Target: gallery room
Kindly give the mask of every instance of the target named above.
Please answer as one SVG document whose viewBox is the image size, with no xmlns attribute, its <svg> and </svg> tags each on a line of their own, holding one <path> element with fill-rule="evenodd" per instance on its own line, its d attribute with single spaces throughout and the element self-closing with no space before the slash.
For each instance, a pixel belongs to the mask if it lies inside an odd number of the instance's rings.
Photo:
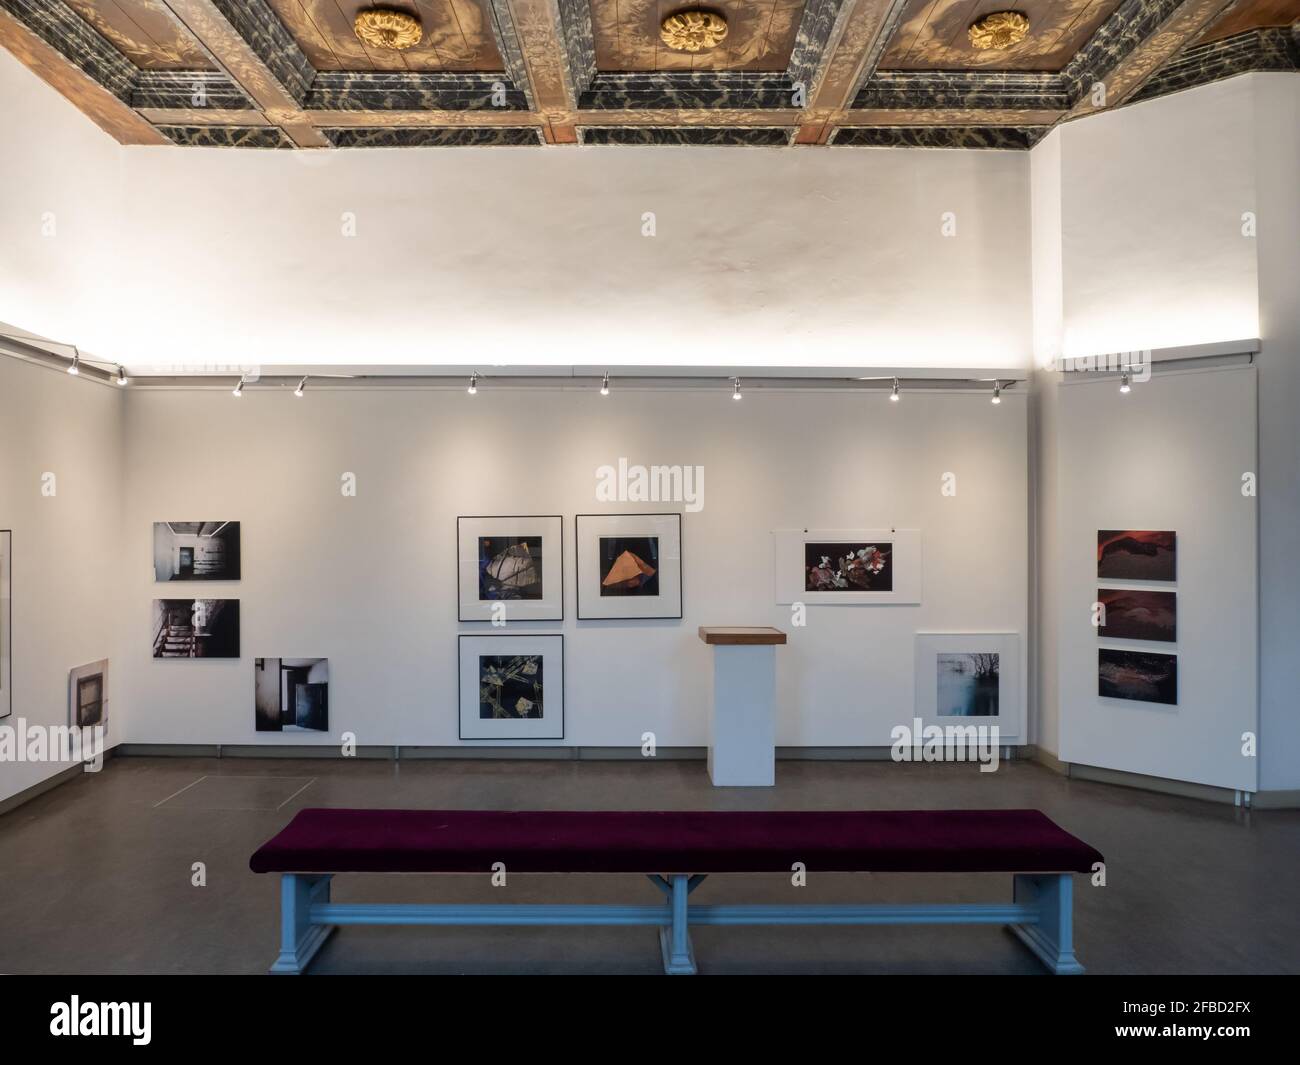
<svg viewBox="0 0 1300 1065">
<path fill-rule="evenodd" d="M 1054 975 L 1239 977 L 1300 972 L 1300 299 L 1300 3 L 1295 0 L 731 0 L 703 5 L 580 1 L 0 0 L 0 971 L 21 974 L 1018 975 L 1045 986 L 1099 986 Z"/>
</svg>

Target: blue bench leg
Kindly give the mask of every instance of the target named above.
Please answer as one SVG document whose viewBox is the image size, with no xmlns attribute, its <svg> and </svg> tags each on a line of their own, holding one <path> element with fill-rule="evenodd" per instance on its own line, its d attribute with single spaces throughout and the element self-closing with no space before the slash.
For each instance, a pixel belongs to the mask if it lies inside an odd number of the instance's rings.
<svg viewBox="0 0 1300 1065">
<path fill-rule="evenodd" d="M 672 922 L 671 926 L 661 927 L 659 932 L 665 973 L 671 975 L 694 975 L 697 971 L 688 926 L 688 898 L 690 890 L 688 875 L 676 874 L 670 877 Z"/>
<path fill-rule="evenodd" d="M 1058 874 L 1034 875 L 1021 874 L 1014 877 L 1014 903 L 1034 907 L 1039 913 L 1039 922 L 1032 924 L 1016 924 L 1007 926 L 1053 973 L 1059 975 L 1084 973 L 1084 968 L 1075 957 L 1072 940 L 1073 875 L 1068 873 Z"/>
<path fill-rule="evenodd" d="M 310 920 L 310 909 L 313 903 L 329 903 L 331 875 L 283 874 L 281 882 L 281 947 L 279 955 L 269 972 L 279 974 L 301 974 L 336 926 L 312 924 Z"/>
</svg>

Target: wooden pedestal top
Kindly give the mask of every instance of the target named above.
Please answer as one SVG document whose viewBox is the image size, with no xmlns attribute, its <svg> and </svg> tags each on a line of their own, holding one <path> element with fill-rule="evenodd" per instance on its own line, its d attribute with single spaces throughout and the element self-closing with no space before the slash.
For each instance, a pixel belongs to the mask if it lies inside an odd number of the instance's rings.
<svg viewBox="0 0 1300 1065">
<path fill-rule="evenodd" d="M 775 627 L 755 626 L 718 626 L 708 627 L 700 626 L 699 631 L 700 638 L 707 644 L 714 645 L 784 645 L 787 641 L 787 634 Z"/>
</svg>

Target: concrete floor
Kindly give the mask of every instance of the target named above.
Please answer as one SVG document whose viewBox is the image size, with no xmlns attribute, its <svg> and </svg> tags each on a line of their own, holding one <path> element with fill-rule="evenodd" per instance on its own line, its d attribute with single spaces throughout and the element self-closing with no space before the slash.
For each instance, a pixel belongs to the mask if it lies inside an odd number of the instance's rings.
<svg viewBox="0 0 1300 1065">
<path fill-rule="evenodd" d="M 1107 859 L 1108 885 L 1098 889 L 1076 879 L 1076 942 L 1079 958 L 1092 973 L 1300 973 L 1300 811 L 1255 812 L 1060 777 L 1033 763 L 1004 763 L 996 774 L 980 775 L 973 766 L 876 763 L 781 762 L 775 789 L 714 790 L 699 762 L 367 761 L 117 758 L 98 775 L 85 774 L 0 818 L 0 971 L 12 973 L 261 973 L 274 958 L 278 941 L 278 878 L 251 874 L 247 857 L 302 807 L 781 809 L 1034 807 L 1101 850 Z M 347 928 L 335 933 L 312 966 L 315 973 L 660 973 L 657 937 L 652 929 L 483 929 Z M 704 928 L 692 932 L 700 973 L 1039 973 L 1037 960 L 1000 928 Z M 516 875 L 505 889 L 492 889 L 484 876 L 351 876 L 335 878 L 336 901 L 654 902 L 657 890 L 639 877 Z M 695 893 L 699 902 L 786 902 L 795 890 L 807 902 L 1006 900 L 1009 876 L 819 875 L 813 870 L 807 888 L 793 889 L 785 876 L 714 876 Z M 206 863 L 207 886 L 191 886 L 194 862 Z"/>
</svg>

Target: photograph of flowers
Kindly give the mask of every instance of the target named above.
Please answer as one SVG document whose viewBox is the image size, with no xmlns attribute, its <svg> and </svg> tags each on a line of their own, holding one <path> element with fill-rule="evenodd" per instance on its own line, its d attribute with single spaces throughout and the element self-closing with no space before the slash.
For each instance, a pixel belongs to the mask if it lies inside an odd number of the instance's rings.
<svg viewBox="0 0 1300 1065">
<path fill-rule="evenodd" d="M 835 542 L 830 543 L 810 542 L 804 545 L 805 590 L 817 592 L 893 591 L 892 542 L 849 543 Z"/>
<path fill-rule="evenodd" d="M 463 740 L 563 739 L 564 680 L 563 635 L 522 635 L 460 635 L 459 640 L 459 736 Z"/>
</svg>

